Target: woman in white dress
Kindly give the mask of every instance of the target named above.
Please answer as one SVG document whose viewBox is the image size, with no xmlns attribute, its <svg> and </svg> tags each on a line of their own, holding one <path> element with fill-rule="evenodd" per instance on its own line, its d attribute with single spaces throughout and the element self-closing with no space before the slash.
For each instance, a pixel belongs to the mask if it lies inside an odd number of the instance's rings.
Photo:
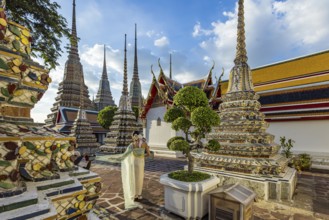
<svg viewBox="0 0 329 220">
<path fill-rule="evenodd" d="M 121 161 L 121 172 L 125 204 L 125 209 L 130 209 L 140 207 L 140 205 L 134 201 L 138 200 L 142 199 L 142 192 L 144 175 L 145 157 L 150 155 L 149 147 L 145 141 L 143 141 L 143 137 L 136 130 L 133 134 L 133 142 L 128 146 L 126 150 L 121 156 L 116 159 Z"/>
</svg>

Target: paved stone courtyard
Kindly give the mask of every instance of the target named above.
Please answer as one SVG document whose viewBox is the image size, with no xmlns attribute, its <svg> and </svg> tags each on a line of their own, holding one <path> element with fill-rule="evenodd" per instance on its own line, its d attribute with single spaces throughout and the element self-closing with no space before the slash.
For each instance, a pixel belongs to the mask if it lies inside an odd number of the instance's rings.
<svg viewBox="0 0 329 220">
<path fill-rule="evenodd" d="M 159 177 L 164 173 L 181 169 L 187 164 L 186 159 L 158 158 L 146 161 L 143 194 L 143 198 L 140 202 L 143 207 L 128 211 L 124 210 L 124 203 L 121 179 L 120 165 L 108 162 L 106 156 L 102 156 L 97 158 L 91 169 L 102 177 L 103 187 L 100 198 L 98 199 L 96 213 L 103 219 L 124 219 L 128 220 L 135 219 L 143 220 L 168 219 L 183 219 L 178 216 L 167 212 L 164 208 L 163 187 L 159 182 Z M 255 220 L 265 219 L 274 220 L 300 220 L 329 219 L 329 174 L 324 174 L 305 172 L 298 175 L 298 182 L 296 191 L 294 201 L 290 203 L 279 203 L 272 201 L 265 202 L 261 201 L 255 203 L 254 212 Z M 208 219 L 207 215 L 204 219 Z"/>
</svg>

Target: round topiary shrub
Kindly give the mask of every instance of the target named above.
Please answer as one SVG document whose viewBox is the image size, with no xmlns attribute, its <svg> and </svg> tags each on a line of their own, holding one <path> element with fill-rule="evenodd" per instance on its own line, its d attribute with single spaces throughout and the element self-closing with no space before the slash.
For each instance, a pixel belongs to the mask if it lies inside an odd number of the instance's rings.
<svg viewBox="0 0 329 220">
<path fill-rule="evenodd" d="M 207 147 L 210 152 L 217 152 L 220 148 L 220 144 L 217 140 L 211 139 L 213 140 L 209 140 L 208 145 Z"/>
<path fill-rule="evenodd" d="M 185 140 L 174 140 L 169 147 L 171 149 L 169 150 L 179 151 L 186 152 L 189 148 L 189 143 Z"/>
<path fill-rule="evenodd" d="M 171 138 L 167 141 L 167 148 L 170 149 L 170 146 L 173 141 L 178 140 L 184 140 L 184 138 L 180 136 L 176 136 Z"/>
</svg>

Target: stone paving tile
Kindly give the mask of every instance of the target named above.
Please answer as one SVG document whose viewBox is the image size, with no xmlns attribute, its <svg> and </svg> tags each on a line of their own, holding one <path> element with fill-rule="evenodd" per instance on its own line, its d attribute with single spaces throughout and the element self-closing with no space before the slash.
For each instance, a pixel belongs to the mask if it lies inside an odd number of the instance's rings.
<svg viewBox="0 0 329 220">
<path fill-rule="evenodd" d="M 121 219 L 128 220 L 132 219 L 147 220 L 159 219 L 170 220 L 180 220 L 184 219 L 164 209 L 164 191 L 163 186 L 159 183 L 159 179 L 162 174 L 176 170 L 182 170 L 187 163 L 185 159 L 157 158 L 153 160 L 147 160 L 145 166 L 144 186 L 142 195 L 143 199 L 139 201 L 143 207 L 130 210 L 124 210 L 124 202 L 121 178 L 121 173 L 119 164 L 106 161 L 106 157 L 104 156 L 99 159 L 97 158 L 96 163 L 92 165 L 92 171 L 96 172 L 102 177 L 103 187 L 96 207 L 100 207 L 96 211 L 102 210 L 102 216 L 106 216 L 110 219 Z M 254 220 L 303 220 L 324 219 L 329 220 L 329 174 L 324 174 L 304 172 L 298 175 L 298 182 L 293 202 L 283 202 L 279 203 L 274 201 L 260 201 L 254 204 Z M 209 219 L 206 215 L 202 220 Z"/>
</svg>

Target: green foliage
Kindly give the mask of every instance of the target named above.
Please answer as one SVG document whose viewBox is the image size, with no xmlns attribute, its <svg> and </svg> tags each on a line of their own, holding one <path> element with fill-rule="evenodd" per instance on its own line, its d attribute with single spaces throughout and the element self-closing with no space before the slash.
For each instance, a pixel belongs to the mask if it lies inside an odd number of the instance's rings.
<svg viewBox="0 0 329 220">
<path fill-rule="evenodd" d="M 170 146 L 173 141 L 178 140 L 184 140 L 184 138 L 180 136 L 176 136 L 171 138 L 170 138 L 167 143 L 167 148 L 170 149 Z"/>
<path fill-rule="evenodd" d="M 282 152 L 284 154 L 286 158 L 291 158 L 292 154 L 292 153 L 291 149 L 293 148 L 293 144 L 296 142 L 291 139 L 289 139 L 287 140 L 285 136 L 281 136 L 283 137 L 280 137 L 280 140 Z"/>
<path fill-rule="evenodd" d="M 292 165 L 295 169 L 299 171 L 308 170 L 310 169 L 312 163 L 311 158 L 312 157 L 308 154 L 304 153 L 303 154 L 299 154 L 299 155 L 293 158 Z"/>
<path fill-rule="evenodd" d="M 211 127 L 214 126 L 218 125 L 220 121 L 218 114 L 209 107 L 208 106 L 206 107 L 199 107 L 194 110 L 191 115 L 191 120 L 193 125 L 201 131 L 206 133 L 211 131 Z"/>
<path fill-rule="evenodd" d="M 183 107 L 190 112 L 191 112 L 196 108 L 202 106 L 206 107 L 207 105 L 208 107 L 208 98 L 207 98 L 205 93 L 200 89 L 196 87 L 188 86 L 180 90 L 179 91 L 174 97 L 174 104 L 177 106 L 181 106 Z"/>
<path fill-rule="evenodd" d="M 164 121 L 167 122 L 171 123 L 172 122 L 178 118 L 180 117 L 184 117 L 185 115 L 184 111 L 180 108 L 174 107 L 166 111 L 165 115 L 164 116 Z"/>
<path fill-rule="evenodd" d="M 172 129 L 177 130 L 175 131 L 181 130 L 185 133 L 187 133 L 192 125 L 192 122 L 184 117 L 181 117 L 177 118 L 177 119 L 173 121 L 172 125 Z"/>
<path fill-rule="evenodd" d="M 139 115 L 139 107 L 133 106 L 132 109 L 134 111 L 136 119 L 136 121 L 138 121 Z"/>
<path fill-rule="evenodd" d="M 220 148 L 220 144 L 217 140 L 211 139 L 213 140 L 209 140 L 208 145 L 207 147 L 209 151 L 214 152 L 218 151 Z"/>
<path fill-rule="evenodd" d="M 32 48 L 32 56 L 36 57 L 38 53 L 45 61 L 46 67 L 55 68 L 58 63 L 57 61 L 63 52 L 61 48 L 61 38 L 66 37 L 70 39 L 71 35 L 65 18 L 57 12 L 60 7 L 58 3 L 48 0 L 39 1 L 23 0 L 7 1 L 6 9 L 8 18 L 28 28 L 33 35 Z"/>
<path fill-rule="evenodd" d="M 177 131 L 182 130 L 185 134 L 185 139 L 170 139 L 167 144 L 168 148 L 172 150 L 180 151 L 187 156 L 188 160 L 188 171 L 191 175 L 193 171 L 193 157 L 190 152 L 195 149 L 200 149 L 204 147 L 201 139 L 205 137 L 205 134 L 211 131 L 211 127 L 219 124 L 219 117 L 216 112 L 209 107 L 208 100 L 204 92 L 200 89 L 196 87 L 187 86 L 180 90 L 178 92 L 174 97 L 174 102 L 175 106 L 167 111 L 164 117 L 164 121 L 172 123 L 172 128 Z M 193 131 L 191 131 L 193 126 Z"/>
<path fill-rule="evenodd" d="M 103 128 L 108 129 L 111 125 L 113 121 L 113 117 L 114 117 L 116 110 L 117 112 L 117 107 L 113 106 L 110 106 L 106 107 L 99 112 L 97 116 L 97 120 L 98 122 Z"/>
<path fill-rule="evenodd" d="M 175 140 L 170 144 L 169 148 L 170 150 L 179 151 L 185 152 L 188 151 L 189 147 L 189 143 L 185 140 Z"/>
<path fill-rule="evenodd" d="M 205 180 L 210 178 L 211 177 L 209 174 L 196 171 L 194 171 L 191 173 L 187 172 L 189 171 L 184 171 L 182 170 L 180 171 L 176 171 L 169 174 L 169 178 L 173 178 L 172 179 L 181 181 L 186 182 L 197 182 Z"/>
</svg>

